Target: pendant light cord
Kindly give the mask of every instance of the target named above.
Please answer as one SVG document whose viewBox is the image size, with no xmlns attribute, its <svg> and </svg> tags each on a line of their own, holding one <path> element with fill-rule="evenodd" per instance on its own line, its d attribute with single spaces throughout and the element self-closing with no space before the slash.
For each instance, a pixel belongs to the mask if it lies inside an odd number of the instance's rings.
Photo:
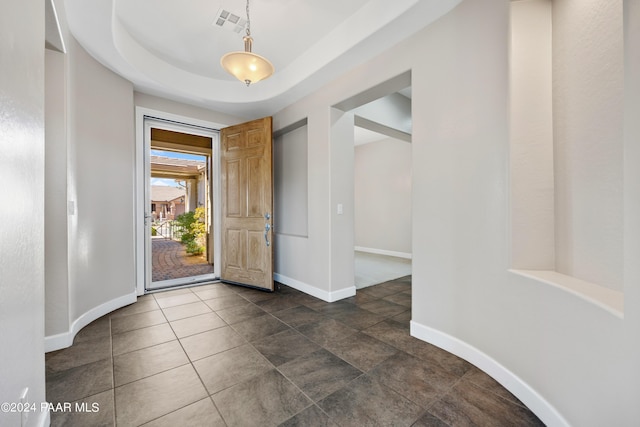
<svg viewBox="0 0 640 427">
<path fill-rule="evenodd" d="M 250 23 L 249 4 L 249 0 L 247 0 L 246 7 L 247 22 L 246 35 L 249 36 L 251 35 L 250 30 Z"/>
</svg>

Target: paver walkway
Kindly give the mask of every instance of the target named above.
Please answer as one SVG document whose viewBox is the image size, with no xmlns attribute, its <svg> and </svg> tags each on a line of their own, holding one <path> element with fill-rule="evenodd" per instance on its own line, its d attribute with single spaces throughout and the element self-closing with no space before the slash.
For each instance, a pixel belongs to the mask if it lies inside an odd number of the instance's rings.
<svg viewBox="0 0 640 427">
<path fill-rule="evenodd" d="M 180 278 L 213 273 L 214 270 L 213 265 L 207 263 L 204 256 L 194 256 L 186 254 L 184 247 L 181 243 L 172 240 L 156 238 L 152 240 L 152 280 L 153 282 Z"/>
</svg>

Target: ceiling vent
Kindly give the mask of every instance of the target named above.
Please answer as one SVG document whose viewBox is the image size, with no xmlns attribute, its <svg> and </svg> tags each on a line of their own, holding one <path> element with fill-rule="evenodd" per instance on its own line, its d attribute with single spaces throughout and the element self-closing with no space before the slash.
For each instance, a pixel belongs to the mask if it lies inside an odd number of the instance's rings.
<svg viewBox="0 0 640 427">
<path fill-rule="evenodd" d="M 238 33 L 244 32 L 247 23 L 246 19 L 240 17 L 238 13 L 231 12 L 222 8 L 220 8 L 217 13 L 213 23 L 214 26 Z"/>
</svg>

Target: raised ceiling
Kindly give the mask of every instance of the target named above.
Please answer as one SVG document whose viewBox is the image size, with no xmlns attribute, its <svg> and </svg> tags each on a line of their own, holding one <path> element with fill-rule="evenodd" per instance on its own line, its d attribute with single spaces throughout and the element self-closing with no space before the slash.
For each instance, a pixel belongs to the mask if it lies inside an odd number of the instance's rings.
<svg viewBox="0 0 640 427">
<path fill-rule="evenodd" d="M 242 50 L 243 30 L 237 32 L 215 24 L 220 11 L 225 10 L 245 20 L 245 0 L 65 0 L 65 9 L 71 33 L 89 53 L 104 65 L 132 82 L 139 91 L 248 117 L 274 113 L 350 69 L 360 64 L 431 23 L 457 5 L 462 0 L 330 0 L 250 0 L 251 32 L 254 39 L 253 51 L 270 59 L 276 68 L 275 74 L 269 79 L 248 87 L 224 72 L 219 62 L 221 56 L 230 51 Z"/>
</svg>

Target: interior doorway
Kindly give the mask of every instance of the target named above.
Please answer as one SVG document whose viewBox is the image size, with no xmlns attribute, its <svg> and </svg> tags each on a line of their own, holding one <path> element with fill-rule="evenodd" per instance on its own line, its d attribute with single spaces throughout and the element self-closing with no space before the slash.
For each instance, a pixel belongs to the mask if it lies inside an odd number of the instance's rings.
<svg viewBox="0 0 640 427">
<path fill-rule="evenodd" d="M 411 275 L 412 222 L 411 213 L 412 157 L 411 134 L 411 87 L 409 86 L 377 98 L 350 110 L 354 117 L 354 258 L 355 288 L 359 289 Z"/>
<path fill-rule="evenodd" d="M 219 172 L 216 166 L 216 148 L 218 144 L 218 130 L 189 124 L 144 117 L 144 199 L 143 203 L 144 231 L 144 292 L 211 281 L 219 278 L 217 233 L 216 220 L 219 209 L 214 196 L 219 182 Z"/>
</svg>

